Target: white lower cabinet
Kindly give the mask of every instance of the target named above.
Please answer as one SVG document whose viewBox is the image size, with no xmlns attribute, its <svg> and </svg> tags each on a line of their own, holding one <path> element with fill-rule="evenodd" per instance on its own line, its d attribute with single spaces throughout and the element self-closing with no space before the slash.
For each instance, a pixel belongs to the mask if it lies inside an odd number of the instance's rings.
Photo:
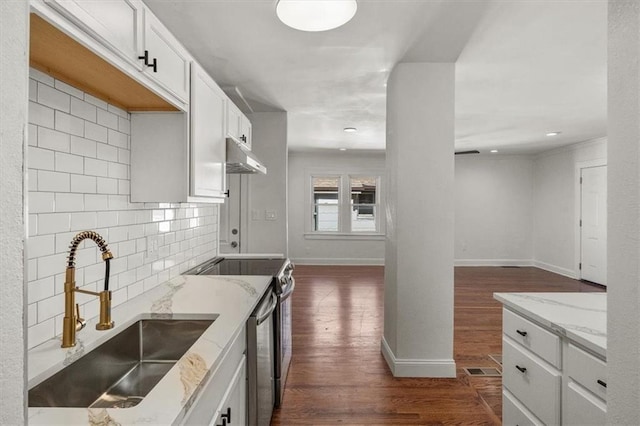
<svg viewBox="0 0 640 426">
<path fill-rule="evenodd" d="M 243 356 L 241 361 L 238 366 L 231 384 L 223 398 L 222 402 L 216 411 L 214 418 L 210 425 L 215 426 L 238 425 L 238 426 L 245 425 L 247 420 L 247 389 L 246 356 Z"/>
<path fill-rule="evenodd" d="M 186 415 L 182 424 L 198 426 L 209 425 L 246 425 L 247 396 L 246 382 L 246 328 L 243 328 L 235 338 L 229 349 L 217 366 L 211 373 L 210 377 L 206 379 L 199 394 Z"/>
<path fill-rule="evenodd" d="M 562 336 L 522 315 L 504 308 L 503 316 L 503 425 L 601 425 L 606 423 L 606 362 L 597 356 L 583 349 L 566 337 Z"/>
</svg>

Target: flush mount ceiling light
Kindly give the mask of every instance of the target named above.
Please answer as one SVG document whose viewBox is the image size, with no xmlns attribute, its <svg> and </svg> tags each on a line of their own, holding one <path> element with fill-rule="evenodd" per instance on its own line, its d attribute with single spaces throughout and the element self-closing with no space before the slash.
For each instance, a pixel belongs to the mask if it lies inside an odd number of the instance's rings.
<svg viewBox="0 0 640 426">
<path fill-rule="evenodd" d="M 559 131 L 553 131 L 555 132 L 550 132 L 545 135 L 549 137 L 557 136 L 562 133 Z"/>
<path fill-rule="evenodd" d="M 355 132 L 358 130 L 354 127 L 346 127 L 342 130 L 344 130 L 344 132 L 351 133 Z"/>
<path fill-rule="evenodd" d="M 347 148 L 339 148 L 340 151 L 347 151 Z"/>
<path fill-rule="evenodd" d="M 330 30 L 341 26 L 351 20 L 355 14 L 357 9 L 357 4 L 356 0 L 278 0 L 276 7 L 276 13 L 279 19 L 285 24 L 294 29 L 313 32 Z"/>
<path fill-rule="evenodd" d="M 498 150 L 496 149 L 494 149 L 489 152 L 493 153 L 498 153 Z"/>
</svg>

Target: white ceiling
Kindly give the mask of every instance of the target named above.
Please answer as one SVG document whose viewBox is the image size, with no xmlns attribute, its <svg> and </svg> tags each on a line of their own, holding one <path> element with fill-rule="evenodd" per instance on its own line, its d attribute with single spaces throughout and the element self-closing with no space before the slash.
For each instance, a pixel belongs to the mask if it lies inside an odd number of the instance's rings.
<svg viewBox="0 0 640 426">
<path fill-rule="evenodd" d="M 484 152 L 494 148 L 503 153 L 530 153 L 606 135 L 606 87 L 607 1 L 601 0 L 358 0 L 358 10 L 353 20 L 337 30 L 315 33 L 297 31 L 282 24 L 275 15 L 276 0 L 144 0 L 222 87 L 237 86 L 255 111 L 288 111 L 288 146 L 293 150 L 335 149 L 339 148 L 381 150 L 385 147 L 386 79 L 397 62 L 456 62 L 456 150 L 477 149 Z M 549 131 L 562 131 L 560 136 L 552 138 L 544 136 Z M 343 127 L 358 127 L 358 133 L 344 133 Z"/>
</svg>

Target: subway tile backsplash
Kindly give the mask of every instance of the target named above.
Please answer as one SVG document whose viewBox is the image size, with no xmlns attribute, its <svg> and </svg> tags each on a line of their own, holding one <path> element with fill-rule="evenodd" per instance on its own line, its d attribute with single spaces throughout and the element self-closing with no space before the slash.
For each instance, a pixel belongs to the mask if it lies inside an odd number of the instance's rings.
<svg viewBox="0 0 640 426">
<path fill-rule="evenodd" d="M 69 242 L 78 231 L 95 230 L 105 238 L 114 256 L 111 266 L 110 288 L 113 292 L 113 306 L 123 303 L 217 254 L 217 205 L 202 204 L 130 203 L 130 128 L 129 113 L 35 69 L 30 69 L 29 113 L 28 186 L 29 237 L 27 241 L 28 263 L 28 346 L 33 347 L 61 333 L 64 313 L 64 275 Z M 85 241 L 80 246 L 76 260 L 76 281 L 79 287 L 95 291 L 102 289 L 104 275 L 104 264 L 95 245 Z M 98 315 L 98 301 L 94 297 L 78 294 L 77 298 L 83 318 L 92 318 Z M 151 255 L 147 250 L 149 237 L 158 241 L 158 249 Z"/>
</svg>

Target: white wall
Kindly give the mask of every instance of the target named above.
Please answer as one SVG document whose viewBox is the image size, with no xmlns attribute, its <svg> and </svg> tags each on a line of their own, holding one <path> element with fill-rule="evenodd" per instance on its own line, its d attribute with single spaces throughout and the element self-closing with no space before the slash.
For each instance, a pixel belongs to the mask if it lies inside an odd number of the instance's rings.
<svg viewBox="0 0 640 426">
<path fill-rule="evenodd" d="M 252 114 L 248 117 L 252 123 L 252 150 L 267 168 L 267 174 L 249 175 L 248 211 L 242 213 L 247 215 L 248 230 L 247 235 L 247 248 L 242 252 L 257 253 L 282 253 L 286 255 L 288 251 L 287 230 L 287 164 L 288 160 L 287 151 L 287 112 L 262 112 Z M 267 219 L 267 212 L 275 213 L 275 219 Z"/>
<path fill-rule="evenodd" d="M 532 254 L 533 168 L 532 156 L 526 155 L 497 155 L 458 155 L 455 160 L 455 196 L 456 200 L 455 221 L 455 257 L 456 265 L 531 265 Z"/>
<path fill-rule="evenodd" d="M 29 6 L 27 1 L 2 1 L 0 7 L 0 112 L 0 291 L 0 425 L 17 425 L 26 423 L 26 374 L 25 349 L 26 345 L 25 312 L 24 242 L 25 228 L 23 209 L 24 192 L 23 160 L 26 132 L 28 85 L 27 77 L 28 55 L 28 12 Z"/>
<path fill-rule="evenodd" d="M 118 305 L 210 258 L 217 254 L 217 205 L 203 204 L 129 203 L 130 184 L 129 175 L 130 151 L 129 114 L 32 68 L 29 85 L 28 210 L 29 216 L 28 259 L 28 348 L 33 347 L 61 333 L 64 310 L 63 282 L 69 242 L 77 232 L 88 229 L 95 230 L 106 240 L 115 258 L 111 261 L 110 288 L 113 292 L 113 306 Z M 76 279 L 78 286 L 94 291 L 102 289 L 104 277 L 104 264 L 95 245 L 90 241 L 81 244 L 76 263 Z M 77 295 L 83 318 L 94 318 L 99 312 L 99 301 L 93 296 Z M 146 255 L 147 237 L 156 237 L 160 246 L 156 255 Z"/>
<path fill-rule="evenodd" d="M 608 390 L 607 421 L 610 425 L 640 425 L 640 272 L 638 263 L 640 256 L 640 46 L 640 3 L 610 0 L 608 12 L 609 19 L 608 76 L 608 112 L 609 116 L 608 133 L 608 238 L 607 353 Z"/>
<path fill-rule="evenodd" d="M 384 264 L 384 237 L 371 238 L 365 237 L 347 237 L 336 239 L 321 239 L 305 236 L 307 222 L 307 195 L 306 188 L 310 184 L 307 180 L 307 173 L 312 170 L 317 171 L 327 170 L 347 172 L 357 172 L 361 170 L 378 170 L 384 175 L 385 161 L 385 153 L 374 153 L 338 152 L 332 153 L 290 152 L 289 157 L 289 241 L 290 256 L 296 263 L 304 264 Z"/>
<path fill-rule="evenodd" d="M 599 139 L 569 146 L 537 155 L 534 160 L 533 223 L 533 258 L 536 266 L 571 277 L 578 277 L 576 237 L 579 231 L 577 227 L 578 212 L 576 205 L 580 196 L 577 182 L 576 167 L 582 163 L 598 160 L 606 161 L 607 140 Z"/>
</svg>

